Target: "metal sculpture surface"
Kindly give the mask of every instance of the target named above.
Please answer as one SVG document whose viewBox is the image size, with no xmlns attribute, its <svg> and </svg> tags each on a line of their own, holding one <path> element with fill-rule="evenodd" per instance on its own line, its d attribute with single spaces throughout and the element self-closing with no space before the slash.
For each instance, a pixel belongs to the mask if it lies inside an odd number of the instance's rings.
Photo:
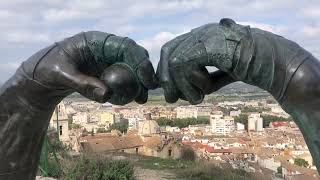
<svg viewBox="0 0 320 180">
<path fill-rule="evenodd" d="M 292 116 L 299 127 L 304 137 L 313 158 L 316 167 L 320 170 L 320 81 L 320 62 L 307 51 L 294 42 L 272 33 L 258 29 L 236 24 L 233 20 L 224 18 L 218 23 L 208 24 L 195 29 L 168 42 L 162 47 L 160 60 L 157 70 L 157 74 L 161 86 L 164 90 L 166 101 L 172 103 L 178 100 L 179 98 L 188 100 L 190 103 L 195 104 L 202 102 L 204 95 L 209 94 L 230 83 L 237 81 L 242 81 L 249 84 L 257 86 L 269 92 L 277 100 L 284 110 Z M 209 74 L 204 66 L 214 66 L 220 70 Z"/>
<path fill-rule="evenodd" d="M 206 94 L 209 94 L 232 82 L 240 81 L 257 86 L 271 93 L 287 113 L 291 114 L 303 134 L 317 168 L 320 169 L 320 101 L 319 97 L 320 62 L 296 43 L 269 32 L 236 24 L 232 19 L 223 19 L 218 23 L 204 25 L 174 39 L 165 44 L 161 50 L 161 55 L 156 78 L 146 50 L 130 39 L 96 31 L 81 33 L 54 44 L 36 53 L 21 65 L 16 72 L 0 89 L 0 179 L 34 179 L 37 168 L 42 142 L 47 129 L 50 117 L 56 105 L 66 96 L 74 92 L 78 92 L 89 99 L 100 102 L 110 101 L 115 104 L 125 104 L 133 100 L 143 104 L 147 101 L 147 90 L 157 88 L 157 76 L 161 86 L 164 90 L 166 101 L 171 103 L 176 102 L 179 98 L 187 100 L 192 104 L 200 103 Z M 214 66 L 220 70 L 209 74 L 204 66 Z M 128 87 L 122 90 L 116 82 L 123 82 Z"/>
<path fill-rule="evenodd" d="M 4 84 L 0 90 L 0 175 L 0 179 L 23 180 L 34 179 L 37 170 L 40 152 L 44 137 L 47 130 L 50 118 L 57 104 L 66 96 L 74 92 L 78 92 L 89 99 L 100 102 L 105 102 L 111 99 L 114 104 L 122 104 L 127 103 L 133 99 L 139 103 L 143 103 L 147 101 L 147 90 L 152 89 L 157 87 L 156 79 L 152 65 L 149 60 L 147 51 L 130 39 L 101 32 L 93 31 L 81 33 L 54 44 L 41 50 L 22 63 L 14 75 Z M 127 82 L 133 80 L 137 88 L 126 87 L 133 92 L 128 96 L 120 97 L 118 93 L 124 91 L 120 89 L 114 91 L 115 89 L 106 85 L 100 78 L 108 82 L 115 82 L 119 81 Z M 124 64 L 131 70 L 127 72 L 120 66 L 113 67 L 112 65 L 119 63 Z M 105 73 L 112 75 L 117 74 L 112 78 L 106 77 Z M 103 72 L 109 69 L 113 72 Z M 119 70 L 122 75 L 117 75 Z"/>
</svg>

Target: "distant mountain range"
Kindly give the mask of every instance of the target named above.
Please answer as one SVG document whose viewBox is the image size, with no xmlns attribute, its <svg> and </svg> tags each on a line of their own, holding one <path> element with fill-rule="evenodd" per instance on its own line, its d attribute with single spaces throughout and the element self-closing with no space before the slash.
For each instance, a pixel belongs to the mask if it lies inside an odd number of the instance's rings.
<svg viewBox="0 0 320 180">
<path fill-rule="evenodd" d="M 250 85 L 239 81 L 228 85 L 222 88 L 218 91 L 216 93 L 222 94 L 241 93 L 245 93 L 260 92 L 265 91 L 255 86 Z M 159 88 L 155 90 L 150 90 L 149 93 L 151 95 L 162 95 L 164 94 L 163 89 Z"/>
</svg>

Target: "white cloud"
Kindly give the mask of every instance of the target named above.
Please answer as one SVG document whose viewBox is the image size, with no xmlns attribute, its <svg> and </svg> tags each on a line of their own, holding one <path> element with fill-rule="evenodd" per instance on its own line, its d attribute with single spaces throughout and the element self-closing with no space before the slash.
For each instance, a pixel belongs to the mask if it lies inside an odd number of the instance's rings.
<svg viewBox="0 0 320 180">
<path fill-rule="evenodd" d="M 20 65 L 20 63 L 14 62 L 6 62 L 4 63 L 0 63 L 0 69 L 13 69 L 13 70 L 19 67 Z"/>
<path fill-rule="evenodd" d="M 138 1 L 130 0 L 67 0 L 44 0 L 40 1 L 32 0 L 0 0 L 0 52 L 2 56 L 0 63 L 6 64 L 5 59 L 21 59 L 28 56 L 52 42 L 57 41 L 82 31 L 93 30 L 98 30 L 112 33 L 124 36 L 130 36 L 148 49 L 152 60 L 154 64 L 158 61 L 161 47 L 164 43 L 170 40 L 180 33 L 191 29 L 206 23 L 218 22 L 221 18 L 226 17 L 232 18 L 237 22 L 241 24 L 246 24 L 282 35 L 297 42 L 316 55 L 320 54 L 319 46 L 320 42 L 319 32 L 320 0 L 312 0 L 307 3 L 300 0 L 273 0 L 263 1 L 241 0 L 169 0 L 165 1 L 161 0 L 142 0 Z"/>
<path fill-rule="evenodd" d="M 287 32 L 288 28 L 281 25 L 276 26 L 274 25 L 264 23 L 254 22 L 245 22 L 247 21 L 241 22 L 241 21 L 236 23 L 244 25 L 249 25 L 251 27 L 257 28 L 267 31 L 277 34 L 283 34 Z"/>
<path fill-rule="evenodd" d="M 179 34 L 175 34 L 168 32 L 161 32 L 150 38 L 148 38 L 138 41 L 138 45 L 139 44 L 144 47 L 148 50 L 150 54 L 150 58 L 154 66 L 155 68 L 159 60 L 160 51 L 162 46 L 163 45 L 167 42 L 171 40 Z"/>
<path fill-rule="evenodd" d="M 70 20 L 74 20 L 82 18 L 85 18 L 89 16 L 87 13 L 74 10 L 63 10 L 51 9 L 47 11 L 43 14 L 43 17 L 45 21 L 50 21 L 50 23 L 64 21 Z"/>
<path fill-rule="evenodd" d="M 319 38 L 320 34 L 320 26 L 305 26 L 304 28 L 303 26 L 302 32 L 306 35 L 310 37 Z"/>
<path fill-rule="evenodd" d="M 117 28 L 115 28 L 115 32 L 113 33 L 118 34 L 124 36 L 127 34 L 134 33 L 134 32 L 138 32 L 138 31 L 140 28 L 136 26 L 131 25 L 127 24 L 129 25 L 124 25 L 120 26 Z"/>
<path fill-rule="evenodd" d="M 160 48 L 163 44 L 177 36 L 178 35 L 168 32 L 160 32 L 153 37 L 145 39 L 139 41 L 137 42 L 146 48 L 151 51 L 156 49 L 157 50 L 161 49 Z"/>
<path fill-rule="evenodd" d="M 11 32 L 7 34 L 7 42 L 16 43 L 45 43 L 50 42 L 50 39 L 48 35 L 46 34 L 39 33 L 27 32 L 28 31 L 23 32 L 19 31 L 21 32 Z"/>
<path fill-rule="evenodd" d="M 2 19 L 9 18 L 13 16 L 13 13 L 7 10 L 0 10 L 0 19 Z"/>
<path fill-rule="evenodd" d="M 315 6 L 311 7 L 303 8 L 301 11 L 304 16 L 314 18 L 320 18 L 320 6 Z"/>
</svg>

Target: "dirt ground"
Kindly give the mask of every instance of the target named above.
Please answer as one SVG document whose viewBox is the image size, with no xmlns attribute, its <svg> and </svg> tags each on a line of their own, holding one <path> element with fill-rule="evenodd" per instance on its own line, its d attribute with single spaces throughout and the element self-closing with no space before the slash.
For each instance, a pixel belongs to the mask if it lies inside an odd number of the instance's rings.
<svg viewBox="0 0 320 180">
<path fill-rule="evenodd" d="M 175 175 L 167 171 L 163 170 L 159 170 L 143 169 L 140 167 L 135 167 L 135 171 L 134 173 L 137 180 L 161 180 L 176 179 Z"/>
</svg>

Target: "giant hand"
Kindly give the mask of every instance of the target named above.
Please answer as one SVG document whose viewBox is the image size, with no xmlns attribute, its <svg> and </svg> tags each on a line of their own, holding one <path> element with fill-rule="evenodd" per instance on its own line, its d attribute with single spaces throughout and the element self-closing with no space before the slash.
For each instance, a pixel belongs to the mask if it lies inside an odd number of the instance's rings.
<svg viewBox="0 0 320 180">
<path fill-rule="evenodd" d="M 105 102 L 112 98 L 117 92 L 111 90 L 100 78 L 105 69 L 111 65 L 117 63 L 122 63 L 127 65 L 132 71 L 141 87 L 135 98 L 136 102 L 143 103 L 147 101 L 147 90 L 157 87 L 154 71 L 149 59 L 147 51 L 130 39 L 101 32 L 84 32 L 56 43 L 38 52 L 32 56 L 20 66 L 16 73 L 4 84 L 0 91 L 0 169 L 0 179 L 10 179 L 14 180 L 21 179 L 34 179 L 37 168 L 39 157 L 44 135 L 45 135 L 51 115 L 56 105 L 66 96 L 73 92 L 78 92 L 90 99 L 100 102 Z M 129 99 L 126 97 L 115 99 L 118 104 L 128 103 Z M 129 89 L 132 87 L 125 87 Z"/>
<path fill-rule="evenodd" d="M 196 104 L 202 102 L 204 95 L 209 94 L 230 83 L 237 81 L 242 81 L 249 84 L 257 86 L 269 92 L 278 101 L 285 111 L 291 114 L 303 134 L 318 170 L 320 169 L 320 98 L 318 98 L 320 94 L 320 63 L 308 52 L 295 43 L 275 34 L 258 29 L 247 27 L 237 24 L 232 19 L 223 19 L 217 24 L 208 24 L 195 29 L 168 42 L 162 47 L 160 60 L 157 71 L 157 75 L 161 86 L 164 90 L 166 101 L 172 103 L 178 100 L 179 98 L 187 100 L 192 104 Z M 220 70 L 209 74 L 205 66 L 214 66 Z"/>
</svg>

